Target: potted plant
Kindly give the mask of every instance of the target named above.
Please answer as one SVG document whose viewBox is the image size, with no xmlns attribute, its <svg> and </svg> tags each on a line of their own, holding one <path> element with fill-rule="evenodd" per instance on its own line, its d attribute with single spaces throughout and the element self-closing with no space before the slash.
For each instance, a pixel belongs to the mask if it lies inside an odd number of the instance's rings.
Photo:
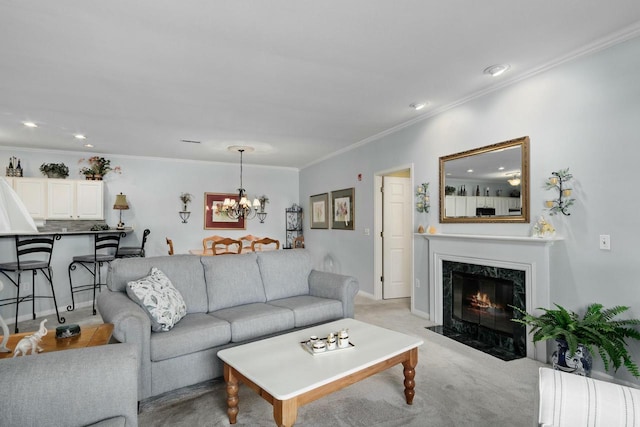
<svg viewBox="0 0 640 427">
<path fill-rule="evenodd" d="M 269 198 L 265 195 L 263 195 L 258 198 L 260 205 L 260 212 L 264 212 L 266 204 L 267 203 L 269 203 Z"/>
<path fill-rule="evenodd" d="M 179 197 L 181 201 L 183 204 L 183 210 L 181 211 L 185 212 L 188 211 L 188 203 L 192 201 L 192 195 L 189 193 L 181 193 L 181 195 Z"/>
<path fill-rule="evenodd" d="M 640 333 L 632 327 L 640 324 L 640 319 L 627 319 L 619 320 L 613 319 L 618 315 L 628 310 L 627 306 L 615 306 L 611 308 L 604 309 L 602 304 L 595 303 L 588 306 L 583 317 L 556 304 L 556 309 L 539 308 L 545 312 L 539 316 L 534 316 L 516 307 L 512 307 L 523 317 L 511 320 L 531 327 L 531 331 L 533 342 L 555 339 L 559 348 L 552 355 L 553 368 L 589 376 L 591 367 L 590 358 L 596 348 L 604 363 L 605 369 L 609 370 L 612 365 L 616 372 L 620 366 L 624 365 L 633 376 L 640 377 L 640 370 L 632 359 L 627 347 L 626 338 L 640 340 Z"/>
<path fill-rule="evenodd" d="M 112 171 L 116 173 L 121 173 L 121 169 L 120 166 L 111 167 L 111 161 L 103 157 L 97 156 L 93 156 L 87 159 L 81 159 L 79 163 L 87 162 L 89 166 L 83 167 L 80 169 L 80 173 L 84 175 L 86 179 L 91 180 L 101 180 L 107 174 Z"/>
<path fill-rule="evenodd" d="M 44 163 L 40 166 L 39 170 L 45 175 L 49 178 L 66 178 L 69 174 L 69 170 L 67 166 L 63 163 Z"/>
</svg>

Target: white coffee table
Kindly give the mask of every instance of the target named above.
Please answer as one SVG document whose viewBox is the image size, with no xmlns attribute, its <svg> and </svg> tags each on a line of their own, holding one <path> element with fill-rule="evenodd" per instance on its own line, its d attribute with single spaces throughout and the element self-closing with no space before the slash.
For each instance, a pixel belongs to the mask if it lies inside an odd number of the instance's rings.
<svg viewBox="0 0 640 427">
<path fill-rule="evenodd" d="M 218 356 L 224 363 L 224 377 L 227 384 L 228 413 L 230 424 L 235 424 L 238 412 L 238 381 L 249 386 L 273 406 L 275 420 L 278 426 L 292 426 L 296 420 L 298 407 L 401 363 L 404 367 L 404 393 L 407 404 L 412 404 L 415 393 L 415 370 L 418 360 L 418 347 L 423 343 L 422 339 L 351 319 L 337 321 L 227 349 L 218 352 Z M 301 347 L 300 343 L 312 335 L 322 337 L 347 327 L 353 348 L 320 354 L 311 354 Z"/>
</svg>

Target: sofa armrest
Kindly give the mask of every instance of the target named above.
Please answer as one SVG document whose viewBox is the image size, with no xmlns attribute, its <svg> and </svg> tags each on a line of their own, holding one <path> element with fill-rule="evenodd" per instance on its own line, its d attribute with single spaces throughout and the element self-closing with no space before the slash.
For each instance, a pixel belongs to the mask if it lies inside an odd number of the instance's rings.
<svg viewBox="0 0 640 427">
<path fill-rule="evenodd" d="M 309 276 L 310 295 L 320 297 L 341 300 L 343 307 L 343 311 L 344 317 L 354 318 L 354 299 L 359 289 L 358 281 L 355 277 L 336 274 L 334 273 L 312 270 Z"/>
<path fill-rule="evenodd" d="M 0 361 L 0 376 L 3 385 L 0 389 L 0 424 L 16 426 L 39 426 L 49 424 L 69 426 L 83 426 L 107 420 L 126 426 L 137 426 L 138 366 L 134 346 L 126 344 L 109 345 L 53 352 L 7 359 Z"/>
<path fill-rule="evenodd" d="M 133 344 L 137 352 L 139 367 L 139 401 L 151 396 L 151 376 L 150 343 L 151 323 L 148 315 L 142 308 L 128 297 L 126 293 L 122 292 L 106 290 L 101 292 L 97 300 L 98 310 L 105 323 L 114 323 L 113 337 L 120 342 Z"/>
<path fill-rule="evenodd" d="M 640 389 L 577 375 L 547 368 L 542 366 L 539 371 L 536 405 L 536 425 L 542 427 L 552 426 L 556 427 L 598 425 L 616 426 L 631 425 L 637 425 L 637 421 L 640 414 Z"/>
</svg>

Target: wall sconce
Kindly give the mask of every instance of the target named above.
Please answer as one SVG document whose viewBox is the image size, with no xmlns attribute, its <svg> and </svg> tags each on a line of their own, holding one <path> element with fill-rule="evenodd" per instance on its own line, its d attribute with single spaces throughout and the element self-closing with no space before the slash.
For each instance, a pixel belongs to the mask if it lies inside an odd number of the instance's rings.
<svg viewBox="0 0 640 427">
<path fill-rule="evenodd" d="M 260 210 L 257 214 L 257 215 L 259 219 L 260 223 L 264 223 L 265 217 L 266 219 L 267 214 L 265 211 L 265 204 L 269 202 L 269 198 L 265 195 L 263 195 L 258 198 Z"/>
<path fill-rule="evenodd" d="M 566 187 L 567 182 L 572 179 L 573 175 L 568 172 L 569 168 L 555 172 L 551 172 L 553 176 L 548 179 L 546 183 L 546 189 L 557 189 L 558 193 L 558 199 L 550 200 L 545 201 L 545 205 L 549 210 L 550 215 L 554 215 L 561 212 L 564 215 L 570 215 L 568 208 L 574 203 L 575 199 L 571 198 L 572 190 Z"/>
<path fill-rule="evenodd" d="M 182 219 L 182 223 L 187 223 L 190 216 L 191 211 L 179 211 L 180 218 Z"/>
<path fill-rule="evenodd" d="M 422 213 L 429 213 L 430 207 L 430 198 L 428 190 L 429 183 L 423 183 L 418 185 L 416 191 L 416 208 L 417 212 Z"/>
<path fill-rule="evenodd" d="M 126 194 L 125 196 L 122 192 L 118 195 L 116 195 L 116 199 L 113 208 L 115 210 L 119 210 L 120 212 L 119 222 L 116 228 L 116 229 L 121 230 L 125 229 L 124 228 L 124 224 L 122 220 L 122 210 L 128 210 L 129 206 L 126 199 Z"/>
<path fill-rule="evenodd" d="M 187 223 L 190 216 L 191 211 L 188 211 L 188 204 L 192 199 L 192 195 L 189 193 L 182 193 L 179 197 L 183 205 L 183 210 L 179 212 L 180 218 L 182 219 L 182 223 Z"/>
</svg>

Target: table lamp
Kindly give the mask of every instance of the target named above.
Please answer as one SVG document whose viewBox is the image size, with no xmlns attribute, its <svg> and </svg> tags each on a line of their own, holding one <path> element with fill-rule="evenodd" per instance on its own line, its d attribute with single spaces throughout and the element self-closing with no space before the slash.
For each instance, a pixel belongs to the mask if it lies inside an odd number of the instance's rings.
<svg viewBox="0 0 640 427">
<path fill-rule="evenodd" d="M 119 230 L 123 230 L 124 228 L 124 224 L 122 220 L 122 210 L 128 210 L 129 206 L 126 199 L 126 195 L 125 195 L 121 193 L 118 195 L 116 195 L 116 199 L 114 204 L 113 209 L 121 211 L 120 212 L 120 219 L 118 224 L 116 228 Z"/>
</svg>

